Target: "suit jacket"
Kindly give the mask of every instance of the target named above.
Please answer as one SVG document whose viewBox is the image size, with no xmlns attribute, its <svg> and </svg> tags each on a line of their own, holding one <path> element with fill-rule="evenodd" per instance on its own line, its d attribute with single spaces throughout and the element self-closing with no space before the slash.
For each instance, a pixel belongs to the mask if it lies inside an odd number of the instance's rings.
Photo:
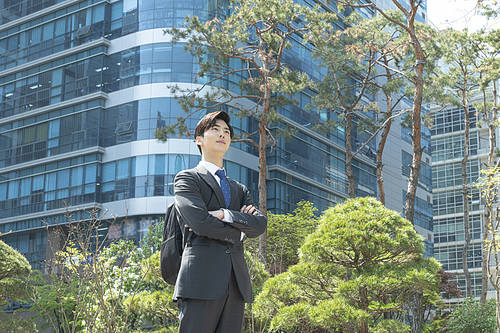
<svg viewBox="0 0 500 333">
<path fill-rule="evenodd" d="M 243 243 L 240 238 L 242 231 L 248 237 L 257 237 L 265 231 L 267 226 L 267 219 L 260 212 L 256 215 L 240 212 L 242 205 L 253 205 L 249 190 L 243 185 L 233 180 L 228 177 L 231 193 L 231 200 L 228 208 L 234 223 L 225 223 L 207 212 L 226 207 L 221 188 L 216 180 L 205 167 L 198 165 L 197 167 L 179 172 L 174 179 L 175 203 L 182 223 L 188 224 L 193 231 L 189 242 L 183 252 L 180 269 L 176 283 L 173 298 L 188 298 L 210 300 L 222 297 L 227 290 L 232 269 L 236 278 L 237 284 L 245 302 L 252 302 L 252 288 L 248 268 L 245 261 Z"/>
</svg>

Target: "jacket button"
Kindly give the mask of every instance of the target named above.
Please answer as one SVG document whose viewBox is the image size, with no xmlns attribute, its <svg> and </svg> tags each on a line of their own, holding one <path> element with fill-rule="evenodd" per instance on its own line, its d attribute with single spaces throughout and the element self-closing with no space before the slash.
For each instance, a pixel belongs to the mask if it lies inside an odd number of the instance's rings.
<svg viewBox="0 0 500 333">
<path fill-rule="evenodd" d="M 230 249 L 226 249 L 225 252 L 226 254 L 230 254 L 231 253 Z"/>
</svg>

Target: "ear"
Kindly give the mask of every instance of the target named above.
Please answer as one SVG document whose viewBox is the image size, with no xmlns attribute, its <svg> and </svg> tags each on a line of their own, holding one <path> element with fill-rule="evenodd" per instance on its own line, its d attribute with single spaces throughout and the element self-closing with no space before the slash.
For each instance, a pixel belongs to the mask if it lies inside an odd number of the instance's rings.
<svg viewBox="0 0 500 333">
<path fill-rule="evenodd" d="M 195 141 L 197 145 L 201 145 L 202 141 L 202 136 L 197 136 L 195 139 Z"/>
</svg>

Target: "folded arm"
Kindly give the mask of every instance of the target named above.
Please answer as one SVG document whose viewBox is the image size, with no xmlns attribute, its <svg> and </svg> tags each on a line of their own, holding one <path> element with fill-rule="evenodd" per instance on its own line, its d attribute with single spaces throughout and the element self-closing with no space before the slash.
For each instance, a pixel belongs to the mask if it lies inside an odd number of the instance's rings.
<svg viewBox="0 0 500 333">
<path fill-rule="evenodd" d="M 267 227 L 267 219 L 260 211 L 256 210 L 252 213 L 248 213 L 232 210 L 228 210 L 231 216 L 232 220 L 231 224 L 236 228 L 241 231 L 246 235 L 251 238 L 256 237 L 264 233 Z M 243 185 L 243 202 L 244 206 L 248 206 L 253 205 L 253 201 L 250 194 L 249 190 Z"/>
<path fill-rule="evenodd" d="M 201 196 L 199 184 L 196 180 L 194 176 L 186 172 L 180 172 L 175 178 L 174 183 L 174 187 L 176 206 L 183 222 L 189 226 L 195 234 L 213 239 L 234 243 L 240 239 L 240 231 L 236 228 L 219 220 L 208 212 L 206 205 Z"/>
</svg>

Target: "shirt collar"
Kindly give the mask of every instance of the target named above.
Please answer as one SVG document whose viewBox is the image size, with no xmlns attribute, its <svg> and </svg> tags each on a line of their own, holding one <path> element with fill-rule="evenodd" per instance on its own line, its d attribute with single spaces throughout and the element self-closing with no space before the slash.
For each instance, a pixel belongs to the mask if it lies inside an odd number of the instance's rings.
<svg viewBox="0 0 500 333">
<path fill-rule="evenodd" d="M 219 177 L 217 176 L 216 176 L 215 172 L 220 169 L 218 166 L 210 162 L 203 160 L 202 159 L 199 163 L 199 165 L 201 165 L 205 167 L 214 177 Z M 222 171 L 223 169 L 225 174 L 225 170 L 223 167 L 222 169 Z"/>
</svg>

